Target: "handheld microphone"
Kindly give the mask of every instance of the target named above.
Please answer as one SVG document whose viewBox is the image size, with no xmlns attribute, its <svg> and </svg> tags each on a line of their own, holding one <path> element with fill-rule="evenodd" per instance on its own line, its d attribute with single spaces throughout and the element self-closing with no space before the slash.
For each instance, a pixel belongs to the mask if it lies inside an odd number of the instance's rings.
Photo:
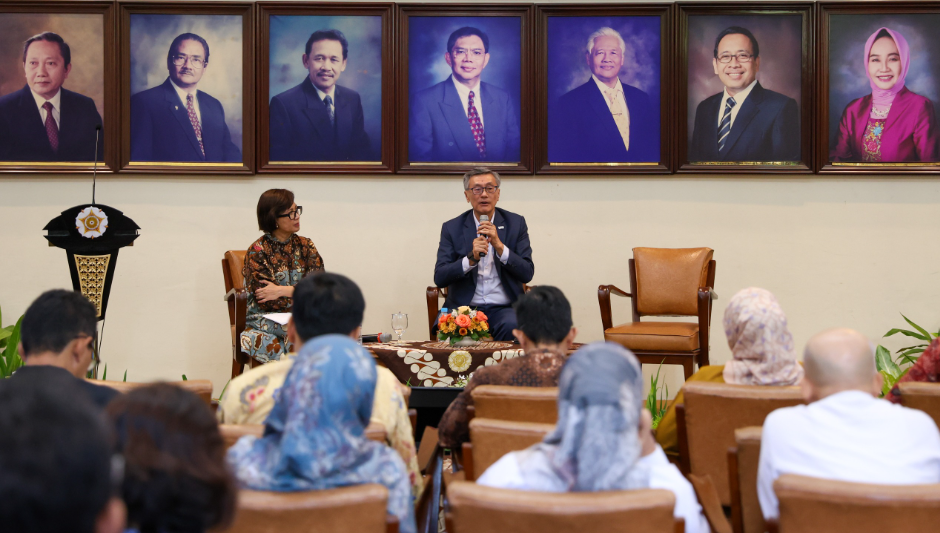
<svg viewBox="0 0 940 533">
<path fill-rule="evenodd" d="M 391 333 L 379 333 L 377 334 L 370 334 L 360 335 L 359 339 L 361 343 L 386 343 L 391 341 L 392 337 Z"/>
<path fill-rule="evenodd" d="M 479 220 L 480 223 L 489 222 L 489 218 L 488 215 L 482 214 L 484 215 L 480 215 Z M 481 258 L 485 256 L 487 252 L 482 252 L 479 254 Z M 477 236 L 480 236 L 479 232 Z"/>
<path fill-rule="evenodd" d="M 96 134 L 94 157 L 93 180 L 93 192 L 92 205 L 95 205 L 96 179 L 97 164 L 98 162 L 97 148 L 99 140 L 99 133 L 103 127 L 99 124 L 96 124 L 95 128 Z"/>
</svg>

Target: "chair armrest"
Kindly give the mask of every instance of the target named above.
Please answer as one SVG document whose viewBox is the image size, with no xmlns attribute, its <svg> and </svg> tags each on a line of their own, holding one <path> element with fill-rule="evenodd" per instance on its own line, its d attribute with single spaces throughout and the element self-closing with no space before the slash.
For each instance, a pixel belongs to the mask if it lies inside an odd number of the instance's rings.
<svg viewBox="0 0 940 533">
<path fill-rule="evenodd" d="M 439 288 L 435 286 L 428 286 L 426 289 L 426 298 L 429 326 L 429 339 L 432 341 L 436 340 L 434 334 L 434 325 L 440 310 L 438 303 L 441 292 Z"/>
<path fill-rule="evenodd" d="M 462 466 L 465 473 L 465 479 L 468 481 L 475 481 L 476 479 L 474 468 L 473 460 L 472 443 L 468 442 L 464 442 L 462 445 Z"/>
<path fill-rule="evenodd" d="M 602 322 L 602 326 L 604 331 L 613 327 L 612 322 L 612 312 L 610 300 L 610 294 L 613 293 L 619 296 L 628 297 L 632 298 L 632 294 L 626 292 L 613 285 L 600 285 L 598 288 L 598 298 Z"/>
<path fill-rule="evenodd" d="M 687 429 L 686 425 L 684 404 L 677 404 L 675 409 L 677 425 L 677 433 L 679 449 L 679 468 L 683 475 L 688 476 L 690 473 L 690 467 L 689 446 L 687 434 Z"/>
<path fill-rule="evenodd" d="M 691 483 L 701 505 L 705 516 L 713 533 L 732 533 L 732 528 L 725 515 L 716 489 L 710 475 L 698 476 L 691 474 L 687 477 Z"/>
<path fill-rule="evenodd" d="M 777 519 L 772 519 L 770 520 L 765 520 L 765 530 L 769 533 L 779 533 L 779 524 Z"/>
<path fill-rule="evenodd" d="M 386 519 L 386 533 L 399 533 L 399 521 L 397 517 L 391 514 L 387 514 Z"/>
</svg>

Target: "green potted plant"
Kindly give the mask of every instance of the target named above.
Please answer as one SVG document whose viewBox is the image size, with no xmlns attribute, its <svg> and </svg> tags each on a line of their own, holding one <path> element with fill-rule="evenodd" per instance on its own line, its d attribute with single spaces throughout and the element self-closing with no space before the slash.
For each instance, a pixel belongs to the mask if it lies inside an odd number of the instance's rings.
<svg viewBox="0 0 940 533">
<path fill-rule="evenodd" d="M 914 329 L 912 330 L 897 328 L 892 328 L 883 337 L 888 337 L 899 334 L 916 339 L 919 343 L 896 350 L 896 358 L 892 357 L 891 352 L 882 345 L 878 345 L 876 351 L 876 363 L 878 371 L 883 375 L 884 379 L 882 394 L 887 394 L 895 384 L 917 360 L 932 341 L 940 335 L 940 330 L 936 333 L 931 333 L 901 314 L 902 318 Z"/>
</svg>

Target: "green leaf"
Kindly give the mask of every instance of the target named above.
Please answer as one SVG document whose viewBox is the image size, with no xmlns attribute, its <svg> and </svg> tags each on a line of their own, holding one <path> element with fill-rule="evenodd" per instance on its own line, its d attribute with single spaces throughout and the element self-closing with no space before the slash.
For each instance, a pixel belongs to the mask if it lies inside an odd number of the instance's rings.
<svg viewBox="0 0 940 533">
<path fill-rule="evenodd" d="M 13 329 L 11 336 L 7 338 L 7 343 L 2 353 L 3 365 L 1 378 L 9 377 L 15 371 L 24 364 L 18 351 L 18 345 L 20 341 L 20 335 L 23 319 L 22 315 L 18 320 Z"/>
<path fill-rule="evenodd" d="M 186 375 L 184 374 L 182 374 L 182 379 L 183 381 L 187 381 L 188 379 Z"/>
<path fill-rule="evenodd" d="M 8 338 L 12 335 L 12 328 L 13 327 L 9 328 L 0 329 L 0 341 L 4 340 Z"/>
<path fill-rule="evenodd" d="M 911 337 L 926 341 L 930 341 L 930 338 L 911 331 L 897 328 L 893 328 L 883 336 L 888 337 L 898 333 Z"/>
<path fill-rule="evenodd" d="M 127 380 L 127 371 L 126 369 L 123 377 L 123 382 L 126 382 Z"/>
<path fill-rule="evenodd" d="M 901 371 L 897 364 L 893 360 L 889 351 L 883 346 L 879 345 L 876 350 L 876 366 L 878 370 L 892 376 L 896 379 L 900 375 Z"/>
<path fill-rule="evenodd" d="M 881 371 L 883 378 L 882 397 L 886 396 L 891 390 L 899 377 L 892 376 L 883 371 Z"/>
<path fill-rule="evenodd" d="M 902 364 L 912 364 L 916 363 L 917 360 L 918 359 L 909 355 L 902 355 L 901 357 L 900 355 L 898 362 Z"/>
<path fill-rule="evenodd" d="M 231 379 L 227 381 L 227 382 L 223 388 L 217 400 L 221 402 L 221 401 L 224 397 L 225 391 L 226 393 L 227 388 L 231 381 Z"/>
<path fill-rule="evenodd" d="M 918 325 L 913 322 L 902 314 L 901 315 L 908 323 L 922 334 L 924 335 L 925 339 L 929 342 L 931 339 L 931 335 L 924 329 Z"/>
</svg>

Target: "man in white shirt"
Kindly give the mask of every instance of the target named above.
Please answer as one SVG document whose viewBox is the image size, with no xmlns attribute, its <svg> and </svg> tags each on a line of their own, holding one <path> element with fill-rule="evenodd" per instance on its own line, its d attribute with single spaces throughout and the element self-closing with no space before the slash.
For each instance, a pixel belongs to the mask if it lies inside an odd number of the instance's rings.
<svg viewBox="0 0 940 533">
<path fill-rule="evenodd" d="M 482 161 L 518 162 L 520 146 L 519 110 L 506 90 L 481 80 L 481 75 L 490 58 L 489 38 L 485 32 L 473 27 L 463 27 L 453 32 L 449 37 L 444 58 L 453 73 L 448 79 L 414 94 L 410 105 L 409 126 L 409 157 L 411 161 L 468 162 Z"/>
<path fill-rule="evenodd" d="M 512 331 L 518 327 L 512 304 L 523 294 L 523 284 L 530 282 L 535 272 L 525 217 L 495 207 L 500 196 L 500 178 L 496 172 L 480 167 L 467 172 L 463 178 L 465 199 L 472 205 L 472 209 L 443 224 L 434 273 L 434 281 L 437 286 L 449 288 L 444 306 L 450 309 L 468 305 L 487 315 L 492 337 L 496 340 L 510 341 L 514 339 Z M 489 221 L 480 222 L 480 215 L 486 215 Z"/>
<path fill-rule="evenodd" d="M 773 481 L 782 474 L 796 474 L 827 479 L 874 484 L 917 484 L 940 483 L 940 432 L 931 418 L 923 412 L 903 407 L 878 398 L 882 387 L 882 376 L 877 372 L 871 343 L 859 333 L 849 329 L 833 329 L 817 334 L 807 344 L 804 354 L 805 377 L 801 385 L 807 405 L 779 409 L 770 414 L 764 421 L 758 477 L 758 495 L 765 519 L 777 519 L 778 501 L 773 490 Z"/>
</svg>

